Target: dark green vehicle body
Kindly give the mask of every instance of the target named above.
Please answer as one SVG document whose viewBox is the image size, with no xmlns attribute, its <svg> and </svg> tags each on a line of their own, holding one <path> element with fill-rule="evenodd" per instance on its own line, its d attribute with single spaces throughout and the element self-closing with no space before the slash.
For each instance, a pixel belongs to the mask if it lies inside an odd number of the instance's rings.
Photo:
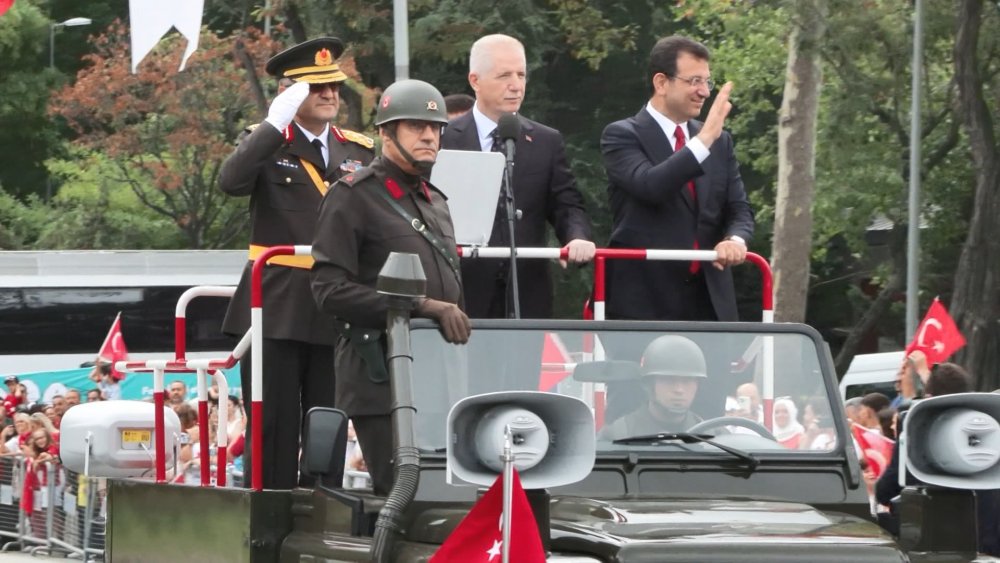
<svg viewBox="0 0 1000 563">
<path fill-rule="evenodd" d="M 599 446 L 593 468 L 582 481 L 528 494 L 552 562 L 892 562 L 972 559 L 969 553 L 909 554 L 873 521 L 861 472 L 842 410 L 838 409 L 836 379 L 828 352 L 816 331 L 804 325 L 740 323 L 662 323 L 562 321 L 477 321 L 472 335 L 503 343 L 469 355 L 466 372 L 490 372 L 491 381 L 501 377 L 494 366 L 518 362 L 513 351 L 526 349 L 516 334 L 557 334 L 575 350 L 586 348 L 584 335 L 598 333 L 611 351 L 617 333 L 694 335 L 704 350 L 721 350 L 717 343 L 734 341 L 737 352 L 753 349 L 760 341 L 774 343 L 774 362 L 783 378 L 809 372 L 806 383 L 777 382 L 776 387 L 828 401 L 836 440 L 820 451 L 785 450 L 770 441 L 753 452 L 759 462 L 756 468 L 705 445 Z M 272 562 L 369 561 L 374 525 L 385 500 L 366 491 L 335 487 L 256 493 L 243 490 L 214 491 L 122 481 L 111 483 L 108 551 L 112 561 L 235 561 Z M 444 415 L 455 397 L 441 399 L 455 386 L 427 380 L 438 376 L 439 367 L 422 370 L 421 363 L 449 362 L 431 349 L 440 338 L 435 325 L 416 320 L 412 325 L 414 396 L 419 413 L 416 433 L 421 447 L 419 485 L 402 518 L 402 533 L 393 547 L 392 561 L 426 562 L 466 515 L 482 489 L 447 484 Z M 760 378 L 766 354 L 750 362 L 759 368 L 733 376 L 724 389 L 741 377 Z M 593 388 L 566 377 L 558 384 L 582 397 Z M 752 446 L 764 438 L 729 437 Z M 187 523 L 182 533 L 168 523 L 181 519 Z M 215 541 L 188 541 L 188 533 Z M 194 502 L 187 495 L 194 490 L 202 497 Z M 459 395 L 475 395 L 475 384 Z M 734 355 L 718 353 L 728 364 Z M 138 525 L 144 519 L 160 524 Z"/>
</svg>

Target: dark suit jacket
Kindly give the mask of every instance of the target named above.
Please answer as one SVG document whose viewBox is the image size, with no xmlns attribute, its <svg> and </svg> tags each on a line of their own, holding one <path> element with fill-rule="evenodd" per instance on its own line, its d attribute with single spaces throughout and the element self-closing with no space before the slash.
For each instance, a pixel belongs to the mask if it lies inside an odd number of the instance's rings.
<svg viewBox="0 0 1000 563">
<path fill-rule="evenodd" d="M 352 132 L 342 132 L 341 139 L 331 132 L 329 140 L 329 166 L 325 168 L 319 153 L 295 126 L 292 141 L 286 144 L 283 134 L 267 123 L 262 123 L 243 138 L 234 152 L 223 164 L 218 185 L 222 191 L 233 196 L 250 196 L 251 234 L 250 243 L 263 246 L 312 244 L 318 210 L 322 196 L 299 161 L 300 156 L 314 164 L 331 183 L 358 165 L 368 165 L 375 155 L 364 137 Z M 268 265 L 263 275 L 264 311 L 264 337 L 330 345 L 335 343 L 336 337 L 331 318 L 319 311 L 311 293 L 309 270 L 279 265 Z M 222 327 L 226 333 L 242 336 L 250 325 L 250 278 L 252 263 L 248 261 Z M 364 144 L 343 138 L 344 134 Z"/>
<path fill-rule="evenodd" d="M 520 116 L 521 136 L 516 140 L 513 182 L 515 207 L 522 211 L 522 218 L 515 223 L 515 242 L 520 247 L 547 247 L 546 222 L 552 225 L 561 244 L 577 239 L 591 240 L 591 225 L 586 215 L 583 200 L 567 162 L 562 135 L 556 130 Z M 552 287 L 548 260 L 520 260 L 518 264 L 518 272 L 521 313 L 522 318 L 548 318 L 552 316 Z M 496 280 L 507 260 L 468 259 L 462 261 L 463 286 L 467 314 L 473 318 L 486 317 L 497 287 Z M 449 122 L 442 138 L 442 149 L 482 150 L 472 111 Z M 506 215 L 498 208 L 488 246 L 505 246 L 509 244 Z"/>
<path fill-rule="evenodd" d="M 609 184 L 608 189 L 613 218 L 613 228 L 609 246 L 629 248 L 692 249 L 697 239 L 699 249 L 710 250 L 727 236 L 738 235 L 749 242 L 754 230 L 754 219 L 743 186 L 730 135 L 724 132 L 709 149 L 711 153 L 700 165 L 689 148 L 674 152 L 664 132 L 644 107 L 636 116 L 607 125 L 602 135 L 601 147 Z M 607 312 L 609 317 L 639 319 L 677 319 L 678 302 L 675 297 L 688 275 L 688 262 L 612 261 L 608 262 L 607 293 Z M 729 268 L 720 272 L 709 264 L 702 264 L 705 280 L 718 320 L 738 321 L 733 277 Z M 702 122 L 690 121 L 688 127 L 692 138 L 701 130 Z M 687 183 L 693 180 L 698 201 L 693 201 Z"/>
</svg>

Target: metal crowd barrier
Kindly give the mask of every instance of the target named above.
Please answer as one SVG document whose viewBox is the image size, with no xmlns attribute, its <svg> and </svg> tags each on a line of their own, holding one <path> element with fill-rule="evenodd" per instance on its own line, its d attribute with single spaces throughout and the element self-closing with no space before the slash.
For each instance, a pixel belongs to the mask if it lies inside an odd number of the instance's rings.
<svg viewBox="0 0 1000 563">
<path fill-rule="evenodd" d="M 106 482 L 104 478 L 87 477 L 69 470 L 55 462 L 33 464 L 22 456 L 0 456 L 0 548 L 1 552 L 18 551 L 41 555 L 63 555 L 86 561 L 103 560 L 106 516 Z"/>
</svg>

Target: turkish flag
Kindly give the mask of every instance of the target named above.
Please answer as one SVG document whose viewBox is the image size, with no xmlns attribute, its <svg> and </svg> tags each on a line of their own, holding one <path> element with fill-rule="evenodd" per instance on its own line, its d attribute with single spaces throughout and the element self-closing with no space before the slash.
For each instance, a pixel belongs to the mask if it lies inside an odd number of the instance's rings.
<svg viewBox="0 0 1000 563">
<path fill-rule="evenodd" d="M 852 432 L 865 460 L 866 460 L 876 479 L 882 474 L 891 461 L 895 442 L 884 436 L 878 431 L 866 428 L 854 422 L 852 426 Z"/>
<path fill-rule="evenodd" d="M 111 377 L 117 381 L 124 379 L 125 374 L 116 370 L 114 366 L 115 362 L 128 359 L 128 351 L 122 335 L 120 313 L 118 313 L 98 353 L 98 360 L 111 364 Z"/>
<path fill-rule="evenodd" d="M 906 350 L 906 355 L 915 350 L 919 350 L 925 353 L 929 365 L 937 364 L 945 361 L 956 351 L 965 345 L 966 341 L 945 307 L 935 298 L 923 320 L 918 327 L 914 339 L 908 346 Z"/>
<path fill-rule="evenodd" d="M 465 563 L 485 563 L 502 561 L 502 526 L 503 480 L 501 475 L 452 532 L 430 560 L 430 563 L 460 562 Z M 546 558 L 533 514 L 517 473 L 514 469 L 512 483 L 512 496 L 510 561 L 521 563 L 545 563 Z"/>
<path fill-rule="evenodd" d="M 14 0 L 0 0 L 0 15 L 2 15 L 6 12 L 13 6 Z"/>
<path fill-rule="evenodd" d="M 555 387 L 558 383 L 571 375 L 572 367 L 572 358 L 559 337 L 554 333 L 546 333 L 544 337 L 541 370 L 538 391 L 548 391 Z"/>
</svg>

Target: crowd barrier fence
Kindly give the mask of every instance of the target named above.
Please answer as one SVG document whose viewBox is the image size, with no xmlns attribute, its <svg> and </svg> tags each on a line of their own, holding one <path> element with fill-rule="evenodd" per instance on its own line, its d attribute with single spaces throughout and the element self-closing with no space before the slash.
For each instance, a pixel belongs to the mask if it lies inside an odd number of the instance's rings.
<svg viewBox="0 0 1000 563">
<path fill-rule="evenodd" d="M 1 552 L 18 551 L 39 555 L 61 555 L 85 561 L 103 560 L 106 517 L 106 479 L 89 477 L 73 472 L 55 462 L 36 463 L 21 456 L 11 456 L 0 456 L 0 548 Z"/>
</svg>

